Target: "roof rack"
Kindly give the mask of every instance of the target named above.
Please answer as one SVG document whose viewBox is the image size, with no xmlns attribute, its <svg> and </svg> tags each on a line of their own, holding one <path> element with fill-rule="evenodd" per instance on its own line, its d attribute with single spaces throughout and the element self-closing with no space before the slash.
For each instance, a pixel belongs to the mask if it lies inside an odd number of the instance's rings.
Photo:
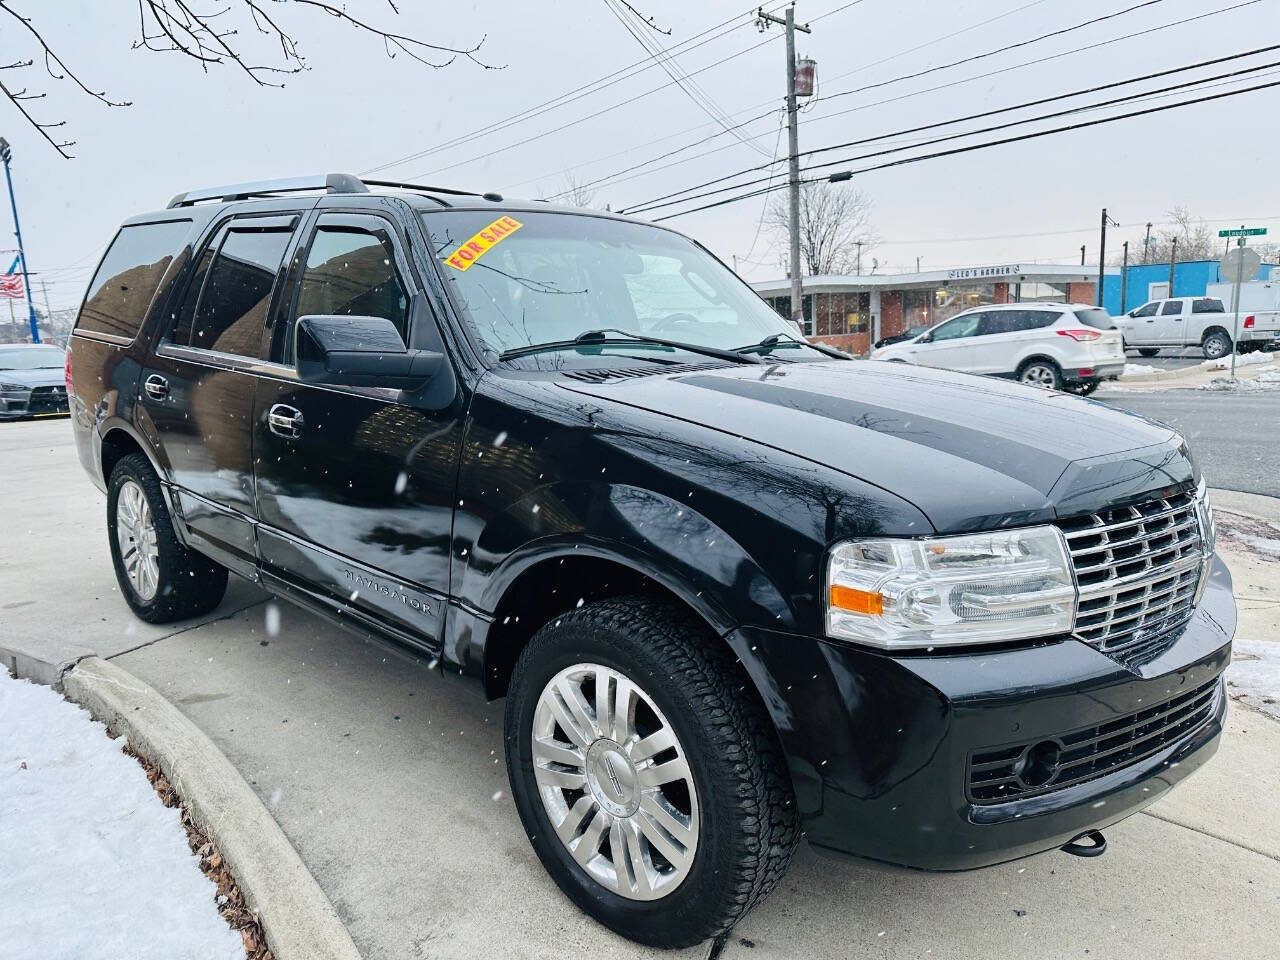
<svg viewBox="0 0 1280 960">
<path fill-rule="evenodd" d="M 442 194 L 447 195 L 491 198 L 492 194 L 482 194 L 470 191 L 404 182 L 384 180 L 363 179 L 363 183 L 368 186 L 390 187 L 408 190 Z"/>
<path fill-rule="evenodd" d="M 169 202 L 168 208 L 190 206 L 201 201 L 217 199 L 226 202 L 282 193 L 318 190 L 325 189 L 328 193 L 345 194 L 369 193 L 368 188 L 359 178 L 349 174 L 331 173 L 329 174 L 236 184 L 198 189 L 179 194 Z"/>
</svg>

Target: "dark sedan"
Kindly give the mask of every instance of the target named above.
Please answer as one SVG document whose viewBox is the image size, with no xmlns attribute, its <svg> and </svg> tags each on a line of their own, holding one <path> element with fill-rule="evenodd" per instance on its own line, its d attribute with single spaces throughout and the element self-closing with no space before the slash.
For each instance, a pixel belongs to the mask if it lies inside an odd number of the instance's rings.
<svg viewBox="0 0 1280 960">
<path fill-rule="evenodd" d="M 64 369 L 66 354 L 60 347 L 41 344 L 0 344 L 0 420 L 68 414 L 68 403 Z"/>
</svg>

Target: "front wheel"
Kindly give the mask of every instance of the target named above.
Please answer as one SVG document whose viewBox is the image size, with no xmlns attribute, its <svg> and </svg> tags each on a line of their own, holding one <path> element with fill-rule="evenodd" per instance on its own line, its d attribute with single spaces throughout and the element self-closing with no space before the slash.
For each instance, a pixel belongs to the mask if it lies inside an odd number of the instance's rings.
<svg viewBox="0 0 1280 960">
<path fill-rule="evenodd" d="M 178 542 L 157 476 L 143 453 L 136 453 L 123 457 L 113 468 L 108 489 L 107 516 L 111 555 L 121 592 L 136 615 L 149 623 L 165 623 L 207 613 L 221 601 L 227 584 L 227 570 Z"/>
<path fill-rule="evenodd" d="M 1158 348 L 1138 348 L 1139 355 L 1143 357 L 1148 358 L 1156 356 L 1159 352 Z"/>
<path fill-rule="evenodd" d="M 536 632 L 516 665 L 506 711 L 506 759 L 513 797 L 532 846 L 556 883 L 584 911 L 621 935 L 663 949 L 689 946 L 726 932 L 784 876 L 798 839 L 798 823 L 790 783 L 771 724 L 729 652 L 694 616 L 673 604 L 635 597 L 603 601 L 562 615 Z"/>
<path fill-rule="evenodd" d="M 1211 360 L 1220 358 L 1229 354 L 1232 348 L 1231 337 L 1222 331 L 1214 331 L 1204 338 L 1202 345 L 1204 357 Z"/>
<path fill-rule="evenodd" d="M 1018 372 L 1018 380 L 1025 384 L 1051 390 L 1061 389 L 1063 381 L 1060 370 L 1053 362 L 1046 360 L 1032 360 L 1023 365 Z"/>
</svg>

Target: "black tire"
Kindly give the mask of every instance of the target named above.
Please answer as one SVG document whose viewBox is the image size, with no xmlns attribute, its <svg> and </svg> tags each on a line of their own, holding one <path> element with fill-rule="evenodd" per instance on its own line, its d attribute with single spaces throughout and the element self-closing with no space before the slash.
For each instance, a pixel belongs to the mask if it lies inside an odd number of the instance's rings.
<svg viewBox="0 0 1280 960">
<path fill-rule="evenodd" d="M 1159 352 L 1159 348 L 1138 348 L 1138 352 L 1140 356 L 1149 358 L 1156 356 Z"/>
<path fill-rule="evenodd" d="M 1017 371 L 1017 378 L 1021 383 L 1046 389 L 1061 390 L 1064 382 L 1060 368 L 1051 360 L 1040 358 L 1032 358 L 1021 365 Z"/>
<path fill-rule="evenodd" d="M 1206 359 L 1218 359 L 1222 357 L 1229 356 L 1232 350 L 1232 342 L 1230 336 L 1221 330 L 1215 330 L 1206 335 L 1202 342 L 1202 351 Z"/>
<path fill-rule="evenodd" d="M 185 547 L 177 540 L 159 480 L 146 457 L 139 452 L 120 458 L 112 471 L 109 481 L 107 507 L 107 530 L 113 565 L 122 595 L 137 616 L 148 623 L 165 623 L 201 615 L 216 607 L 224 595 L 227 583 L 227 570 L 208 558 Z M 130 481 L 140 487 L 151 513 L 158 557 L 158 575 L 154 596 L 144 597 L 136 590 L 126 571 L 117 534 L 117 515 L 121 491 Z"/>
<path fill-rule="evenodd" d="M 688 947 L 726 932 L 773 889 L 788 869 L 800 833 L 792 789 L 775 732 L 746 675 L 727 648 L 694 616 L 677 605 L 639 597 L 604 600 L 558 617 L 537 632 L 519 658 L 508 696 L 505 725 L 507 766 L 514 800 L 531 842 L 542 863 L 564 893 L 593 918 L 630 940 L 661 948 Z M 534 715 L 541 692 L 560 671 L 581 663 L 598 664 L 625 675 L 655 702 L 680 741 L 697 792 L 699 813 L 697 848 L 684 879 L 669 893 L 657 900 L 631 900 L 605 887 L 580 866 L 557 835 L 544 806 L 533 771 L 532 746 Z"/>
</svg>

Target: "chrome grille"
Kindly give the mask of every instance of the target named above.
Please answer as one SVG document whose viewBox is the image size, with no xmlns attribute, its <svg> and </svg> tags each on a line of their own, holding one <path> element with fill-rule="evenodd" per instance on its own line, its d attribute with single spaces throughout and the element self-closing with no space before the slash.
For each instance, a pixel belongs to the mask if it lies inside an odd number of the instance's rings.
<svg viewBox="0 0 1280 960">
<path fill-rule="evenodd" d="M 1123 660 L 1139 657 L 1160 643 L 1162 637 L 1191 617 L 1204 560 L 1200 527 L 1192 493 L 1186 492 L 1060 522 L 1068 543 L 1080 594 L 1074 635 L 1107 653 L 1120 655 Z"/>
</svg>

